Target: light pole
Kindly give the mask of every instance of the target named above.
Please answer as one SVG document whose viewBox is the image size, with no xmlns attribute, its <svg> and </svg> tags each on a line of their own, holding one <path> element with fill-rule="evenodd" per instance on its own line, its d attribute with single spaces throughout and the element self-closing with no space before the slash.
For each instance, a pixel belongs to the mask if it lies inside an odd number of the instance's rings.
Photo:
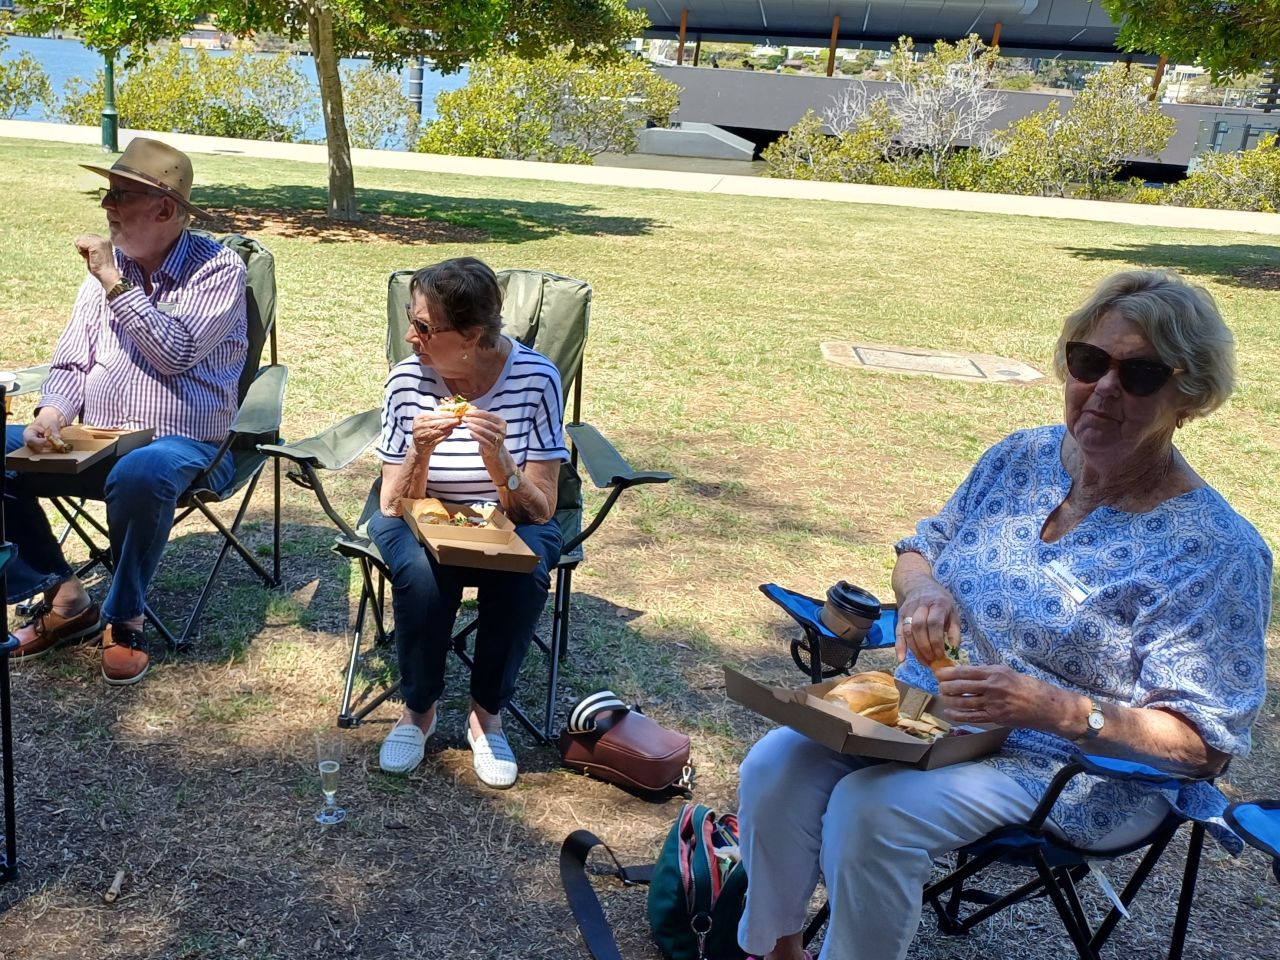
<svg viewBox="0 0 1280 960">
<path fill-rule="evenodd" d="M 114 51 L 105 53 L 104 76 L 104 98 L 101 125 L 102 146 L 105 151 L 114 153 L 119 151 L 118 142 L 118 114 L 115 101 L 114 72 Z"/>
</svg>

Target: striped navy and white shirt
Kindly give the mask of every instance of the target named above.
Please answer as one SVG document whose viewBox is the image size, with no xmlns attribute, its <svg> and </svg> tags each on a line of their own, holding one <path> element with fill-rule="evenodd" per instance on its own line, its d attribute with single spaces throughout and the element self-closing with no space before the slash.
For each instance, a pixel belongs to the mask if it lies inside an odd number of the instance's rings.
<svg viewBox="0 0 1280 960">
<path fill-rule="evenodd" d="M 58 342 L 39 404 L 57 409 L 70 422 L 81 416 L 85 423 L 106 428 L 155 428 L 156 436 L 177 435 L 215 444 L 225 439 L 238 408 L 238 380 L 247 355 L 246 269 L 239 255 L 208 238 L 185 231 L 150 279 L 151 295 L 144 292 L 142 267 L 116 249 L 117 269 L 135 286 L 108 303 L 100 282 L 90 274 L 81 285 L 69 323 Z"/>
<path fill-rule="evenodd" d="M 499 415 L 508 423 L 505 447 L 520 468 L 530 461 L 567 461 L 570 457 L 564 441 L 562 389 L 558 370 L 548 358 L 508 337 L 512 347 L 502 371 L 490 391 L 470 401 L 475 407 Z M 387 379 L 382 432 L 376 452 L 385 463 L 402 464 L 412 441 L 412 422 L 417 415 L 434 410 L 439 403 L 453 395 L 440 375 L 413 355 L 392 367 Z M 479 447 L 463 424 L 433 450 L 428 471 L 427 495 L 453 505 L 498 500 L 497 490 L 479 454 Z"/>
</svg>

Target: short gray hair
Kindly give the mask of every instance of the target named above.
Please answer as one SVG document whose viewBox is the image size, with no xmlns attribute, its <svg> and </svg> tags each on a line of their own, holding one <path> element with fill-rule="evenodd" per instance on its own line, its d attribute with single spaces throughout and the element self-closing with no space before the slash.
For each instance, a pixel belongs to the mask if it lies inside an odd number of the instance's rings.
<svg viewBox="0 0 1280 960">
<path fill-rule="evenodd" d="M 1086 302 L 1066 318 L 1055 350 L 1054 365 L 1059 379 L 1066 381 L 1065 343 L 1086 339 L 1111 312 L 1136 325 L 1156 350 L 1160 361 L 1183 371 L 1176 378 L 1177 387 L 1188 400 L 1184 415 L 1189 419 L 1205 416 L 1220 407 L 1233 393 L 1235 380 L 1235 342 L 1212 296 L 1203 287 L 1188 282 L 1170 270 L 1138 270 L 1116 273 L 1099 282 Z"/>
</svg>

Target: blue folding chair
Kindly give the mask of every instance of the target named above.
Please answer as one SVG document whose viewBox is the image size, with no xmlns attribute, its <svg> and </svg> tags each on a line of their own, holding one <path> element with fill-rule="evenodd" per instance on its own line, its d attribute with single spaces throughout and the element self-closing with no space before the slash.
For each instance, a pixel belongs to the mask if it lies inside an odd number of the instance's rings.
<svg viewBox="0 0 1280 960">
<path fill-rule="evenodd" d="M 1253 802 L 1234 802 L 1229 804 L 1224 814 L 1224 818 L 1235 833 L 1243 840 L 1272 858 L 1272 872 L 1280 884 L 1280 800 L 1270 799 Z"/>
<path fill-rule="evenodd" d="M 872 626 L 863 640 L 857 643 L 850 643 L 835 634 L 820 621 L 820 611 L 824 602 L 769 582 L 759 588 L 764 595 L 777 604 L 803 628 L 803 636 L 792 640 L 791 645 L 792 658 L 801 671 L 809 675 L 813 683 L 852 671 L 862 650 L 890 648 L 894 647 L 897 612 L 894 604 L 882 604 L 880 618 Z M 832 647 L 845 652 L 849 661 L 839 668 L 824 664 L 822 653 L 824 647 Z"/>
<path fill-rule="evenodd" d="M 1027 822 L 1004 827 L 957 851 L 955 865 L 948 875 L 924 889 L 922 898 L 934 908 L 942 933 L 961 936 L 1004 909 L 1032 899 L 1050 898 L 1080 959 L 1095 960 L 1186 819 L 1172 811 L 1145 839 L 1115 849 L 1101 850 L 1077 848 L 1046 828 L 1053 805 L 1072 779 L 1082 774 L 1168 786 L 1190 782 L 1139 763 L 1082 754 L 1058 773 Z M 897 611 L 893 605 L 882 605 L 882 613 L 861 644 L 848 644 L 823 625 L 818 615 L 823 601 L 767 583 L 759 589 L 782 608 L 803 628 L 803 637 L 792 641 L 792 655 L 797 665 L 814 683 L 851 670 L 861 650 L 888 648 L 894 644 Z M 1077 887 L 1091 872 L 1090 863 L 1109 862 L 1143 849 L 1147 850 L 1114 900 L 1118 901 L 1095 928 L 1087 918 Z M 1205 824 L 1193 821 L 1168 954 L 1169 960 L 1179 960 L 1183 951 L 1205 835 Z M 994 892 L 969 885 L 996 864 L 1032 871 L 1032 878 L 1008 891 Z M 1280 856 L 1280 818 L 1274 802 L 1266 812 L 1241 811 L 1240 818 L 1258 826 L 1259 834 L 1270 839 L 1272 855 Z M 842 670 L 825 666 L 820 652 L 827 643 L 851 649 L 853 658 Z M 806 929 L 803 940 L 807 946 L 829 920 L 829 906 L 825 904 Z"/>
</svg>

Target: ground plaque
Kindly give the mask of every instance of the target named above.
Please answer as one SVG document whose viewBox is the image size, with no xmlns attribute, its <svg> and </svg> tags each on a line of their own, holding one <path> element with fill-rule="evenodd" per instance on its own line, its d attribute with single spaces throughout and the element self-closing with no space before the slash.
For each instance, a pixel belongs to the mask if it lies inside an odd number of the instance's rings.
<svg viewBox="0 0 1280 960">
<path fill-rule="evenodd" d="M 1043 379 L 1044 375 L 1033 367 L 1013 359 L 977 354 L 955 354 L 916 348 L 846 342 L 822 342 L 821 348 L 824 359 L 836 364 L 879 372 L 917 375 L 924 374 L 943 378 L 976 381 L 1028 383 Z"/>
</svg>

